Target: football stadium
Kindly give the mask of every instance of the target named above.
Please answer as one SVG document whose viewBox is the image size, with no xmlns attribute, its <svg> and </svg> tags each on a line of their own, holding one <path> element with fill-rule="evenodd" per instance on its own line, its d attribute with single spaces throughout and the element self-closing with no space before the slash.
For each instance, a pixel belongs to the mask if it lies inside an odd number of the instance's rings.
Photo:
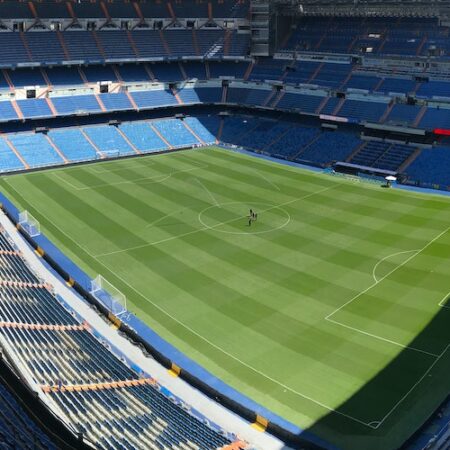
<svg viewBox="0 0 450 450">
<path fill-rule="evenodd" d="M 0 12 L 0 449 L 161 450 L 450 450 L 450 0 L 2 0 Z"/>
</svg>

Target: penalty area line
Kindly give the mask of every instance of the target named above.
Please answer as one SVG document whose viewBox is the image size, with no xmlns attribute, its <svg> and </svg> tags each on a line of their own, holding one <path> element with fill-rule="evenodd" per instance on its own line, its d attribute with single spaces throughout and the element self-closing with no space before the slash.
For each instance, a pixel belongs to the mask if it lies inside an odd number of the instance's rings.
<svg viewBox="0 0 450 450">
<path fill-rule="evenodd" d="M 420 249 L 385 275 L 357 294 L 352 298 L 342 305 L 333 311 L 325 317 L 326 320 L 330 319 L 330 318 L 342 309 L 369 291 L 391 275 L 399 269 L 405 265 L 439 239 L 450 230 L 450 226 L 440 233 L 427 243 Z"/>
<path fill-rule="evenodd" d="M 148 247 L 151 246 L 157 245 L 181 238 L 197 233 L 215 229 L 215 228 L 244 219 L 246 215 L 223 222 L 221 222 L 209 227 L 203 227 L 184 233 L 178 235 L 172 236 L 162 239 L 158 241 L 151 242 L 137 246 L 96 255 L 96 259 L 97 258 L 113 255 Z M 294 203 L 298 201 L 304 200 L 332 189 L 336 188 L 340 186 L 340 184 L 334 184 L 310 193 L 298 198 L 292 199 L 288 201 L 274 206 L 260 212 L 262 213 Z"/>
<path fill-rule="evenodd" d="M 450 290 L 442 299 L 438 304 L 438 306 L 439 306 L 446 309 L 450 309 L 450 306 L 449 306 L 446 304 L 450 298 Z"/>
<path fill-rule="evenodd" d="M 250 370 L 284 389 L 317 405 L 331 412 L 339 415 L 365 426 L 373 429 L 375 427 L 369 423 L 350 415 L 337 410 L 321 402 L 290 387 L 276 379 L 268 375 L 237 357 L 208 339 L 183 322 L 178 319 L 166 310 L 148 298 L 136 288 L 131 285 L 119 275 L 116 272 L 114 275 L 146 302 L 150 304 L 172 320 L 209 345 Z M 94 257 L 98 262 L 109 271 L 111 270 L 96 257 Z"/>
</svg>

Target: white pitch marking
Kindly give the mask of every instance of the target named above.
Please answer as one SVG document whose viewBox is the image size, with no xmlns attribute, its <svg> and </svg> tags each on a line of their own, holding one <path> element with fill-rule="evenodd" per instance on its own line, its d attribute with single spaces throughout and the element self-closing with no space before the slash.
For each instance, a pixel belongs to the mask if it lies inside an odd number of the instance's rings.
<svg viewBox="0 0 450 450">
<path fill-rule="evenodd" d="M 194 178 L 207 193 L 210 197 L 214 204 L 214 206 L 221 208 L 220 204 L 211 192 L 198 178 Z"/>
<path fill-rule="evenodd" d="M 400 343 L 380 336 L 373 334 L 357 328 L 353 327 L 330 318 L 325 319 L 330 322 L 343 327 L 354 331 L 371 337 L 394 345 L 408 350 L 414 351 L 428 355 L 428 356 L 437 357 L 440 355 L 426 351 L 419 348 L 406 345 Z"/>
<path fill-rule="evenodd" d="M 166 218 L 170 217 L 187 209 L 189 208 L 187 207 L 185 207 L 167 214 L 163 216 L 148 224 L 145 228 L 153 227 L 155 225 Z"/>
<path fill-rule="evenodd" d="M 378 280 L 376 276 L 376 271 L 379 265 L 386 260 L 391 258 L 392 257 L 403 254 L 415 252 L 417 252 L 421 249 L 414 249 L 416 250 L 411 250 L 403 251 L 391 254 L 383 258 L 376 263 L 373 269 L 372 274 L 375 282 L 378 283 Z"/>
<path fill-rule="evenodd" d="M 279 191 L 281 191 L 280 187 L 273 182 L 262 173 L 258 170 L 257 169 L 253 169 L 257 174 L 273 187 L 277 189 Z"/>
<path fill-rule="evenodd" d="M 173 316 L 163 308 L 152 301 L 131 285 L 116 273 L 113 274 L 132 290 L 139 295 L 145 300 L 184 328 L 191 332 L 205 342 L 256 373 L 300 397 L 304 398 L 330 411 L 347 418 L 353 421 L 373 429 L 377 429 L 412 391 L 424 378 L 448 349 L 450 345 L 446 348 L 422 377 L 380 422 L 372 421 L 368 423 L 354 417 L 341 412 L 297 391 L 267 375 L 236 357 L 212 342 Z M 105 264 L 77 241 L 71 237 L 52 221 L 52 225 L 57 229 L 79 248 L 93 258 L 109 272 L 112 272 Z M 318 193 L 336 186 L 331 186 L 316 192 Z M 17 192 L 15 188 L 8 183 L 13 190 Z M 310 196 L 314 195 L 315 193 L 310 194 Z"/>
<path fill-rule="evenodd" d="M 443 308 L 450 309 L 450 306 L 448 306 L 445 304 L 444 304 L 450 297 L 450 292 L 448 292 L 439 303 L 438 306 L 442 307 Z"/>
<path fill-rule="evenodd" d="M 312 402 L 320 406 L 329 411 L 340 415 L 367 427 L 373 428 L 371 425 L 359 419 L 336 410 L 310 397 L 299 392 L 264 373 L 238 358 L 212 342 L 172 315 L 163 308 L 149 299 L 137 289 L 131 285 L 115 272 L 114 275 L 133 291 L 168 317 L 183 327 L 214 348 L 225 354 L 232 359 L 238 362 L 254 372 L 296 395 Z M 70 240 L 74 244 L 83 251 L 85 251 L 90 257 L 94 259 L 109 272 L 112 272 L 105 264 L 77 241 L 70 236 L 52 221 L 52 225 Z M 11 186 L 14 191 L 16 189 Z M 326 189 L 331 189 L 332 186 Z"/>
<path fill-rule="evenodd" d="M 126 281 L 119 275 L 115 273 L 115 276 L 119 279 L 133 291 L 168 317 L 193 334 L 217 350 L 268 380 L 294 394 L 318 405 L 329 411 L 337 414 L 368 427 L 373 428 L 371 425 L 359 419 L 347 414 L 341 412 L 314 399 L 313 398 L 301 393 L 279 381 L 266 374 L 240 359 L 214 343 L 175 317 L 166 310 L 146 297 L 146 296 Z M 109 271 L 108 267 L 98 259 L 94 257 L 99 263 Z"/>
<path fill-rule="evenodd" d="M 71 182 L 70 181 L 65 179 L 65 178 L 60 176 L 56 171 L 53 175 L 61 181 L 68 185 L 70 187 L 75 190 L 80 190 L 80 188 L 76 186 Z"/>
<path fill-rule="evenodd" d="M 385 421 L 397 408 L 426 377 L 438 362 L 447 351 L 450 347 L 450 343 L 443 351 L 430 366 L 422 376 L 411 388 L 394 406 L 378 423 L 378 425 L 374 429 L 378 429 Z"/>
<path fill-rule="evenodd" d="M 209 229 L 213 229 L 221 233 L 239 235 L 253 235 L 264 234 L 276 231 L 285 227 L 289 224 L 291 220 L 291 216 L 288 211 L 281 207 L 272 206 L 268 209 L 261 211 L 264 212 L 274 209 L 278 209 L 283 212 L 286 216 L 286 221 L 277 227 L 266 230 L 260 231 L 254 231 L 244 232 L 232 231 L 216 229 L 217 224 L 213 226 L 207 225 L 202 218 L 202 215 L 208 210 L 215 207 L 216 205 L 207 207 L 198 214 L 198 220 L 205 228 Z M 244 204 L 244 202 L 229 202 L 223 203 L 219 207 L 232 204 Z M 256 202 L 252 205 L 270 205 L 265 203 Z M 242 215 L 239 219 L 244 218 Z M 231 220 L 235 221 L 236 219 Z"/>
<path fill-rule="evenodd" d="M 190 235 L 207 230 L 210 230 L 235 221 L 240 220 L 245 216 L 233 219 L 228 221 L 222 222 L 208 228 L 204 227 L 174 236 L 162 239 L 158 241 L 148 243 L 137 246 L 110 252 L 100 254 L 95 256 L 97 258 L 117 254 L 151 246 L 160 244 L 184 237 Z M 272 209 L 281 207 L 299 201 L 306 199 L 339 186 L 340 185 L 332 185 L 301 197 L 294 199 L 288 201 L 278 205 L 261 212 L 266 212 Z"/>
<path fill-rule="evenodd" d="M 131 180 L 125 180 L 116 182 L 99 184 L 98 185 L 81 187 L 77 187 L 71 183 L 65 180 L 58 174 L 54 172 L 54 176 L 65 182 L 72 187 L 75 191 L 81 191 L 90 190 L 103 187 L 112 186 L 135 183 L 141 181 L 151 181 L 154 183 L 160 183 L 165 181 L 174 175 L 180 173 L 184 173 L 191 172 L 196 170 L 203 169 L 207 167 L 208 166 L 199 166 L 187 169 L 178 170 L 167 174 L 156 175 L 152 177 L 143 177 Z"/>
<path fill-rule="evenodd" d="M 393 269 L 381 278 L 359 293 L 342 305 L 326 316 L 325 319 L 328 320 L 332 316 L 370 290 L 382 281 L 391 275 L 410 261 L 415 257 L 421 253 L 450 230 L 450 226 L 443 231 L 438 235 L 436 236 L 419 250 L 400 264 Z"/>
</svg>

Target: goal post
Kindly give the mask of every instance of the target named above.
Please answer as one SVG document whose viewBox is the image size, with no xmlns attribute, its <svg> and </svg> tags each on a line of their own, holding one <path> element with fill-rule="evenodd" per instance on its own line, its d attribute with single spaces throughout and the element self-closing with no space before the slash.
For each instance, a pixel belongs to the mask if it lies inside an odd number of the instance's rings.
<svg viewBox="0 0 450 450">
<path fill-rule="evenodd" d="M 119 316 L 127 311 L 127 301 L 126 296 L 103 277 L 99 275 L 91 281 L 91 289 L 90 294 L 99 301 L 114 315 L 118 317 Z"/>
<path fill-rule="evenodd" d="M 21 227 L 31 237 L 35 237 L 40 235 L 40 224 L 27 210 L 20 212 L 19 217 L 19 221 L 18 223 Z"/>
<path fill-rule="evenodd" d="M 101 151 L 104 159 L 111 159 L 118 158 L 122 155 L 121 154 L 120 150 L 112 149 L 108 150 L 103 150 Z"/>
</svg>

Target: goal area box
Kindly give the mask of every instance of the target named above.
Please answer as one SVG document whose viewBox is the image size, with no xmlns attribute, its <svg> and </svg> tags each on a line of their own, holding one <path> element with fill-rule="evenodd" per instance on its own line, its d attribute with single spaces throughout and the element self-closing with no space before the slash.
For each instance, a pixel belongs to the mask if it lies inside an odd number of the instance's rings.
<svg viewBox="0 0 450 450">
<path fill-rule="evenodd" d="M 91 281 L 91 287 L 90 294 L 106 307 L 112 314 L 118 317 L 127 311 L 127 300 L 125 295 L 100 275 L 98 275 L 95 279 Z"/>
<path fill-rule="evenodd" d="M 41 235 L 40 228 L 40 224 L 29 212 L 25 210 L 19 214 L 19 219 L 18 223 L 23 230 L 31 237 L 35 237 Z"/>
</svg>

